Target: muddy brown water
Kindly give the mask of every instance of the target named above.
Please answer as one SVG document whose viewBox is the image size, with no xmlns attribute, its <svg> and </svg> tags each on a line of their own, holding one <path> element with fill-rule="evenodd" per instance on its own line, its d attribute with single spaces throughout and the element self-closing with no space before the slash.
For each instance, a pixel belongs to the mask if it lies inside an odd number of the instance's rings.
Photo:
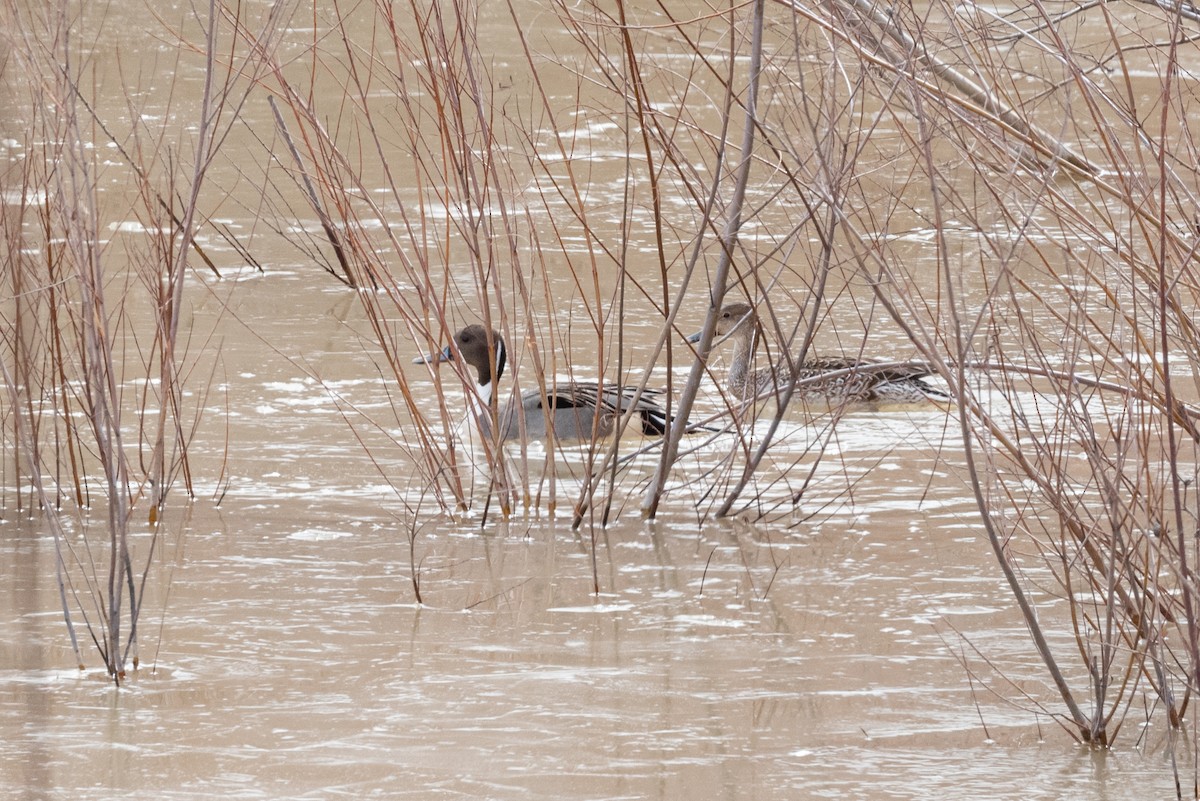
<svg viewBox="0 0 1200 801">
<path fill-rule="evenodd" d="M 190 314 L 217 328 L 221 368 L 193 454 L 199 499 L 171 503 L 149 571 L 138 668 L 118 690 L 93 661 L 82 673 L 74 667 L 54 582 L 54 543 L 40 518 L 23 519 L 8 508 L 0 532 L 5 579 L 0 609 L 0 792 L 15 799 L 201 798 L 775 799 L 846 798 L 1094 799 L 1174 796 L 1170 750 L 1153 730 L 1107 753 L 1078 748 L 1024 694 L 1059 712 L 952 460 L 941 456 L 946 414 L 934 408 L 854 411 L 838 423 L 833 464 L 798 512 L 769 523 L 699 521 L 693 498 L 675 499 L 655 523 L 640 521 L 637 492 L 622 494 L 613 526 L 578 530 L 543 511 L 497 519 L 421 517 L 410 553 L 409 516 L 393 488 L 415 468 L 395 441 L 405 433 L 369 342 L 356 298 L 280 245 L 264 274 L 233 269 L 222 282 L 195 280 Z M 812 436 L 807 420 L 793 416 L 781 449 L 800 453 Z M 647 349 L 658 329 L 633 324 L 630 348 Z M 433 385 L 415 369 L 418 399 L 436 405 Z M 134 551 L 145 562 L 151 537 L 143 525 L 134 535 Z M 218 506 L 216 475 L 224 462 L 229 486 Z M 696 470 L 717 459 L 717 447 L 689 462 Z M 414 569 L 425 603 L 414 602 Z"/>
<path fill-rule="evenodd" d="M 929 409 L 855 413 L 840 423 L 843 462 L 860 471 L 851 502 L 796 524 L 696 523 L 695 513 L 673 505 L 658 523 L 641 523 L 635 505 L 607 529 L 572 531 L 567 522 L 536 515 L 481 526 L 477 515 L 454 524 L 432 516 L 419 530 L 414 550 L 425 604 L 415 604 L 404 512 L 356 444 L 318 381 L 246 341 L 225 344 L 228 361 L 253 360 L 230 385 L 232 487 L 219 507 L 206 500 L 173 506 L 150 571 L 139 669 L 117 690 L 98 667 L 74 669 L 53 579 L 53 541 L 40 523 L 6 517 L 0 547 L 6 567 L 0 683 L 0 786 L 9 797 L 38 798 L 438 798 L 1102 798 L 1167 797 L 1174 785 L 1161 735 L 1105 754 L 1075 747 L 1046 717 L 1034 714 L 1015 686 L 1052 706 L 1054 701 L 964 490 L 933 457 L 927 434 L 945 415 Z M 280 284 L 306 280 L 268 275 L 239 287 L 264 328 L 278 324 Z M 333 291 L 282 293 L 302 300 L 305 315 L 335 327 L 344 299 Z M 287 346 L 369 374 L 370 357 L 316 352 L 335 337 L 316 332 Z M 386 401 L 381 380 L 347 380 L 339 390 L 362 406 Z M 383 454 L 387 471 L 412 469 L 395 451 Z M 150 537 L 142 530 L 133 545 L 144 560 Z M 200 444 L 198 463 L 218 454 Z M 1003 679 L 978 654 L 1003 666 Z"/>
</svg>

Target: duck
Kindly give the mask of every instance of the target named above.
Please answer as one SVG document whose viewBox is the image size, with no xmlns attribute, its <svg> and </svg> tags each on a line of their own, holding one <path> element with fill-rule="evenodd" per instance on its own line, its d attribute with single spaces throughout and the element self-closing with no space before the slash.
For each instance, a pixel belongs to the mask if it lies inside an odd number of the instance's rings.
<svg viewBox="0 0 1200 801">
<path fill-rule="evenodd" d="M 631 423 L 645 436 L 663 436 L 670 424 L 670 418 L 658 402 L 659 390 L 644 389 L 639 398 L 635 387 L 571 381 L 554 384 L 544 389 L 527 390 L 507 404 L 497 418 L 502 441 L 524 438 L 568 440 L 611 437 L 617 422 L 631 407 L 635 412 Z M 464 363 L 473 368 L 477 375 L 478 395 L 485 409 L 491 404 L 494 387 L 504 373 L 507 361 L 507 347 L 501 334 L 472 323 L 454 334 L 455 345 Z M 447 346 L 442 350 L 414 359 L 414 363 L 437 364 L 455 360 L 454 348 Z M 483 435 L 490 436 L 490 414 L 478 414 Z"/>
<path fill-rule="evenodd" d="M 928 401 L 949 402 L 950 395 L 925 381 L 931 373 L 925 366 L 903 364 L 879 366 L 877 362 L 850 358 L 811 358 L 799 363 L 790 363 L 785 357 L 773 365 L 751 371 L 750 366 L 763 330 L 754 307 L 744 302 L 732 302 L 722 307 L 716 320 L 715 335 L 732 341 L 733 353 L 726 381 L 727 388 L 735 397 L 747 399 L 781 390 L 795 377 L 797 394 L 806 401 L 822 400 L 832 403 L 912 403 Z M 699 343 L 701 332 L 688 336 L 688 342 Z"/>
</svg>

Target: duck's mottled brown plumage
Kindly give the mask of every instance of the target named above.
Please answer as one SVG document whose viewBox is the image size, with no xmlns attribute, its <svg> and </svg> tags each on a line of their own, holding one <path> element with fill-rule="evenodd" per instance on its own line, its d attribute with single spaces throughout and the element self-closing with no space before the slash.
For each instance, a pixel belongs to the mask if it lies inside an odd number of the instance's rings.
<svg viewBox="0 0 1200 801">
<path fill-rule="evenodd" d="M 932 400 L 944 401 L 949 399 L 945 393 L 924 381 L 930 372 L 918 365 L 878 366 L 869 361 L 846 358 L 810 358 L 799 364 L 790 363 L 785 357 L 772 365 L 751 371 L 750 367 L 762 332 L 755 310 L 746 302 L 733 302 L 722 307 L 715 329 L 717 336 L 729 338 L 733 349 L 726 383 L 730 392 L 741 399 L 777 391 L 787 385 L 794 374 L 797 381 L 796 393 L 803 399 L 836 402 L 880 402 L 905 403 Z"/>
</svg>

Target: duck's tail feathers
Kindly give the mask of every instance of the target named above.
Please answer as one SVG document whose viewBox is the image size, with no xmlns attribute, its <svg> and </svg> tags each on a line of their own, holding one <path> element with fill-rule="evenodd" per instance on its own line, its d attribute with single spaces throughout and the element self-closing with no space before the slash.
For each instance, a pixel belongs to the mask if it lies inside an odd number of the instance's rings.
<svg viewBox="0 0 1200 801">
<path fill-rule="evenodd" d="M 660 409 L 644 408 L 639 410 L 639 417 L 641 428 L 641 433 L 646 436 L 664 436 L 668 429 L 673 419 L 668 417 L 665 412 Z"/>
<path fill-rule="evenodd" d="M 922 392 L 929 400 L 946 403 L 953 403 L 953 396 L 949 393 L 924 381 L 918 379 L 916 382 Z"/>
<path fill-rule="evenodd" d="M 642 434 L 646 436 L 665 436 L 669 428 L 677 418 L 673 415 L 669 417 L 660 410 L 642 410 L 640 416 Z M 689 422 L 683 434 L 692 434 L 698 432 L 720 433 L 726 429 L 709 425 Z"/>
</svg>

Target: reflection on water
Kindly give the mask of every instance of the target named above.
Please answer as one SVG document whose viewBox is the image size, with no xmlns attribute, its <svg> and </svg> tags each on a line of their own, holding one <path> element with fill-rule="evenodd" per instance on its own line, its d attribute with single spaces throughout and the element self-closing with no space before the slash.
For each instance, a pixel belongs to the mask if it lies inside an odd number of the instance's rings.
<svg viewBox="0 0 1200 801">
<path fill-rule="evenodd" d="M 869 501 L 888 487 L 886 474 L 864 492 L 861 516 L 790 530 L 741 524 L 623 523 L 591 536 L 548 522 L 428 527 L 418 534 L 414 557 L 426 606 L 414 605 L 406 533 L 379 505 L 362 497 L 233 496 L 221 511 L 198 508 L 155 560 L 143 633 L 143 667 L 123 690 L 114 690 L 100 671 L 72 671 L 52 577 L 52 541 L 33 527 L 11 523 L 2 529 L 11 611 L 3 620 L 3 789 L 12 798 L 108 797 L 136 793 L 165 798 L 395 797 L 410 798 L 786 798 L 827 797 L 1092 798 L 1169 793 L 1172 784 L 1163 758 L 1119 751 L 1104 758 L 1068 746 L 1049 721 L 1002 704 L 958 663 L 962 633 L 990 654 L 1012 654 L 1016 681 L 1042 680 L 964 503 L 901 510 Z M 593 570 L 602 592 L 592 595 Z"/>
</svg>

